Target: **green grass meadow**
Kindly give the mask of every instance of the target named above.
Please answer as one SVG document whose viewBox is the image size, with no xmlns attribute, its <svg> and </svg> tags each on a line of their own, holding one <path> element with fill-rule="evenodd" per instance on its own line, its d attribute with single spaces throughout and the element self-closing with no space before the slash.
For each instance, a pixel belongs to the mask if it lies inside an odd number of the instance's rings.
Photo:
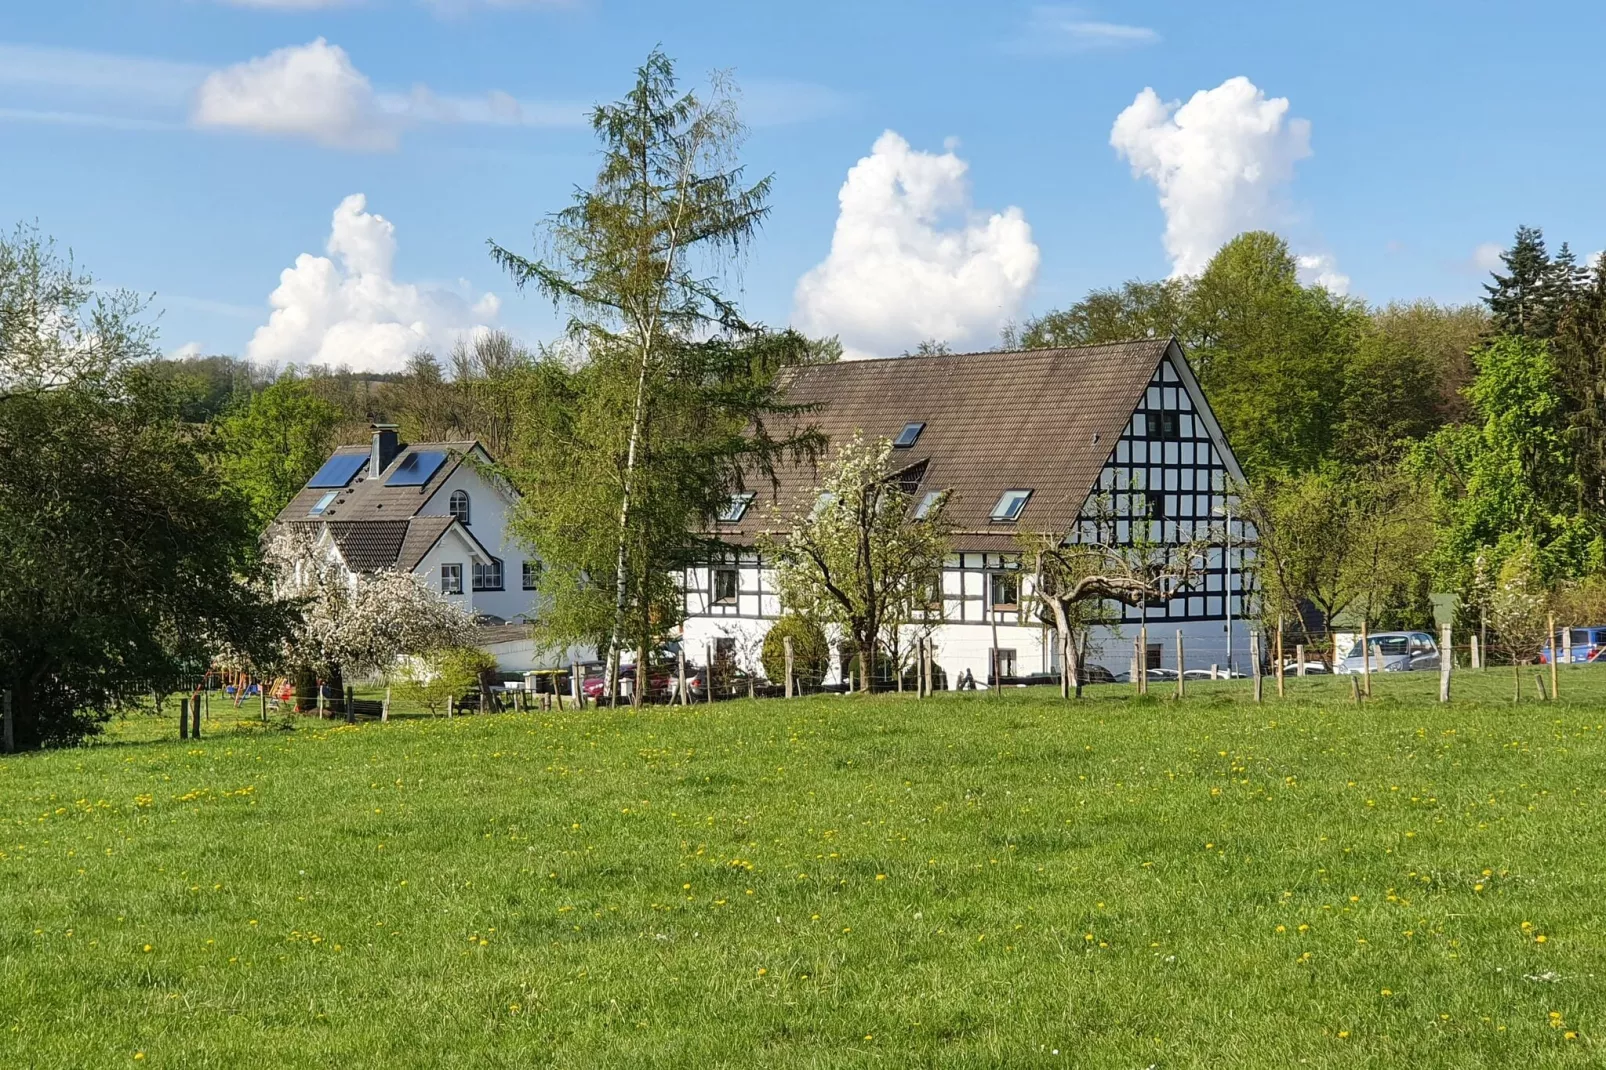
<svg viewBox="0 0 1606 1070">
<path fill-rule="evenodd" d="M 1511 704 L 1509 674 L 1459 674 L 1456 703 L 1436 703 L 1437 676 L 1378 678 L 1376 697 L 1357 708 L 1345 680 L 1290 681 L 1289 698 L 1252 705 L 1244 683 L 1198 685 L 1186 701 L 1097 687 L 1079 704 L 1039 691 L 728 702 L 710 707 L 508 714 L 347 725 L 305 718 L 263 726 L 216 703 L 205 739 L 179 743 L 174 718 L 130 717 L 90 747 L 0 759 L 0 1067 L 1378 1067 L 1597 1067 L 1606 1055 L 1606 669 L 1564 670 L 1561 702 Z"/>
</svg>

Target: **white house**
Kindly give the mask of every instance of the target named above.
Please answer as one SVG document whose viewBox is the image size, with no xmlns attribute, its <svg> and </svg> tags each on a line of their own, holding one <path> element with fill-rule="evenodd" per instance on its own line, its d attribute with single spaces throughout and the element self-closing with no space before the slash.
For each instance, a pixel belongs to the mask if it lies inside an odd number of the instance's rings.
<svg viewBox="0 0 1606 1070">
<path fill-rule="evenodd" d="M 340 447 L 279 514 L 275 523 L 310 530 L 352 575 L 394 568 L 411 574 L 482 623 L 497 628 L 497 653 L 502 670 L 516 671 L 566 663 L 573 656 L 590 657 L 590 651 L 547 655 L 526 638 L 519 642 L 511 626 L 535 618 L 539 562 L 511 534 L 509 523 L 518 494 L 490 470 L 491 458 L 476 441 L 401 443 L 395 427 L 375 424 L 371 444 Z"/>
<path fill-rule="evenodd" d="M 1147 625 L 1149 668 L 1176 667 L 1176 633 L 1185 637 L 1186 668 L 1248 667 L 1248 626 L 1242 619 L 1254 531 L 1239 519 L 1236 492 L 1243 475 L 1176 340 L 1155 339 L 1078 348 L 865 360 L 799 368 L 788 374 L 786 400 L 814 407 L 805 418 L 825 433 L 832 447 L 853 437 L 889 438 L 905 461 L 897 478 L 921 500 L 945 490 L 954 546 L 944 569 L 942 619 L 932 629 L 937 659 L 951 687 L 967 669 L 977 682 L 988 681 L 995 656 L 1005 678 L 1059 672 L 1056 643 L 1029 603 L 1030 578 L 1022 567 L 1020 533 L 1045 534 L 1071 542 L 1092 538 L 1095 520 L 1114 525 L 1116 542 L 1130 543 L 1135 533 L 1169 546 L 1208 536 L 1213 543 L 1202 576 L 1183 596 L 1145 607 L 1110 606 L 1120 624 L 1095 630 L 1088 660 L 1118 673 L 1130 670 L 1138 627 Z M 691 651 L 733 661 L 746 660 L 782 610 L 758 546 L 764 534 L 814 506 L 820 474 L 811 466 L 783 469 L 771 509 L 769 489 L 737 496 L 713 533 L 727 550 L 683 575 L 688 614 L 683 638 Z"/>
</svg>

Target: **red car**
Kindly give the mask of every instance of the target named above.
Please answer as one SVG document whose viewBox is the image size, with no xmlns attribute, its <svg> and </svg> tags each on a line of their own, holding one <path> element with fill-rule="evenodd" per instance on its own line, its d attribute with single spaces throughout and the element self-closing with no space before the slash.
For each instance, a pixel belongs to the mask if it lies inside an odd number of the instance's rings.
<svg viewBox="0 0 1606 1070">
<path fill-rule="evenodd" d="M 678 688 L 678 674 L 676 669 L 669 667 L 654 668 L 649 676 L 647 697 L 649 701 L 668 700 L 676 695 Z M 605 693 L 605 670 L 601 664 L 589 665 L 581 688 L 583 696 L 592 700 L 601 699 Z M 703 673 L 693 666 L 687 665 L 687 681 L 688 689 L 694 696 L 705 691 Z M 625 665 L 619 669 L 621 698 L 627 696 L 635 679 L 635 666 Z"/>
</svg>

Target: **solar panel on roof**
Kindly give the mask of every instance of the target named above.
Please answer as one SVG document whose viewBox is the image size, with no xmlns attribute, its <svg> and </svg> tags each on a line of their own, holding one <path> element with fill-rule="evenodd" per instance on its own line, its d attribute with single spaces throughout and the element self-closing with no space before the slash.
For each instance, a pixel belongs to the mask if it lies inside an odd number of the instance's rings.
<svg viewBox="0 0 1606 1070">
<path fill-rule="evenodd" d="M 312 488 L 341 488 L 347 486 L 356 474 L 370 460 L 366 454 L 346 454 L 331 457 L 314 475 L 307 485 Z"/>
<path fill-rule="evenodd" d="M 428 482 L 445 461 L 446 453 L 437 451 L 416 451 L 406 456 L 397 466 L 395 470 L 386 480 L 385 486 L 422 486 Z"/>
</svg>

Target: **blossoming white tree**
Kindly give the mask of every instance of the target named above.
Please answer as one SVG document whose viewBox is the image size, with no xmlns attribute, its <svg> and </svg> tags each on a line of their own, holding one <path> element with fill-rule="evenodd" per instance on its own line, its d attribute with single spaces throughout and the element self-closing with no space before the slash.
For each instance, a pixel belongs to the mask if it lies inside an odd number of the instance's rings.
<svg viewBox="0 0 1606 1070">
<path fill-rule="evenodd" d="M 285 647 L 284 665 L 310 674 L 329 682 L 339 694 L 343 677 L 388 674 L 402 657 L 424 655 L 443 648 L 465 645 L 472 622 L 463 611 L 430 591 L 412 574 L 391 570 L 352 574 L 307 532 L 285 529 L 272 538 L 267 551 L 278 573 L 277 597 L 299 601 L 302 616 Z"/>
</svg>

